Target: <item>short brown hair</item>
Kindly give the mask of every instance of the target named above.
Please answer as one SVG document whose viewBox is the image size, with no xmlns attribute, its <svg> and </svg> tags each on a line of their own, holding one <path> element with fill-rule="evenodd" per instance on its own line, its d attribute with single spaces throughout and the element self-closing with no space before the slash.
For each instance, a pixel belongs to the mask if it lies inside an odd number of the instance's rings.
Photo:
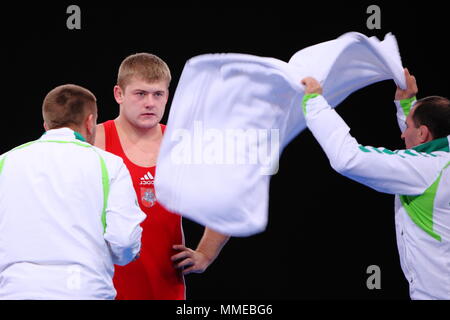
<svg viewBox="0 0 450 320">
<path fill-rule="evenodd" d="M 438 96 L 428 96 L 417 101 L 412 118 L 416 127 L 423 125 L 427 126 L 431 133 L 434 139 L 442 138 L 450 135 L 450 102 L 447 98 Z"/>
<path fill-rule="evenodd" d="M 147 53 L 138 53 L 129 56 L 123 60 L 119 68 L 117 82 L 117 83 L 124 91 L 130 80 L 134 77 L 151 83 L 157 81 L 165 80 L 169 85 L 171 80 L 171 74 L 168 65 L 161 59 L 155 55 Z"/>
<path fill-rule="evenodd" d="M 71 125 L 80 126 L 89 112 L 95 112 L 97 107 L 96 104 L 96 98 L 92 92 L 80 86 L 71 84 L 67 84 L 56 87 L 47 94 L 43 102 L 42 110 L 44 120 L 49 129 L 53 129 L 70 126 Z"/>
</svg>

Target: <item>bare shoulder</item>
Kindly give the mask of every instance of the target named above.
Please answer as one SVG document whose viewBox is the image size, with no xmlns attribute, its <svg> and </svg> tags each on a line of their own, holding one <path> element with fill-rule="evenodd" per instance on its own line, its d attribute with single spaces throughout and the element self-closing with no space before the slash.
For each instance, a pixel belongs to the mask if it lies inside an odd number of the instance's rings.
<svg viewBox="0 0 450 320">
<path fill-rule="evenodd" d="M 105 150 L 105 130 L 103 124 L 98 124 L 96 127 L 96 135 L 94 145 L 95 146 L 103 150 Z"/>
</svg>

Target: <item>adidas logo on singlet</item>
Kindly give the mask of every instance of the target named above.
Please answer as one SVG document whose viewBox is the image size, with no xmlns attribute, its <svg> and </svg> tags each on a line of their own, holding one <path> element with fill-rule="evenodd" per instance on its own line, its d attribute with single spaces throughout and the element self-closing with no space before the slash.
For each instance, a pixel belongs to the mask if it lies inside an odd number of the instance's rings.
<svg viewBox="0 0 450 320">
<path fill-rule="evenodd" d="M 147 172 L 144 176 L 140 178 L 140 185 L 152 185 L 154 183 L 153 180 L 154 179 L 153 175 L 149 172 Z"/>
</svg>

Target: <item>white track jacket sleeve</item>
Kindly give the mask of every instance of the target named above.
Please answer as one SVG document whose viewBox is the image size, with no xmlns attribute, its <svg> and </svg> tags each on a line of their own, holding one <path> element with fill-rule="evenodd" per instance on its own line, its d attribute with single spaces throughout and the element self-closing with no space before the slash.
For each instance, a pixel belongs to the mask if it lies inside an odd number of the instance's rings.
<svg viewBox="0 0 450 320">
<path fill-rule="evenodd" d="M 110 190 L 108 200 L 108 204 L 106 212 L 106 230 L 104 237 L 108 244 L 112 255 L 114 264 L 123 266 L 132 261 L 139 254 L 141 246 L 141 239 L 142 229 L 139 224 L 145 219 L 145 215 L 139 208 L 129 172 L 122 162 L 116 176 L 111 178 Z"/>
<path fill-rule="evenodd" d="M 307 125 L 325 152 L 333 168 L 338 172 L 347 177 L 381 192 L 392 194 L 409 195 L 420 195 L 437 179 L 439 173 L 448 161 L 448 157 L 442 156 L 438 153 L 434 154 L 425 153 L 409 150 L 391 151 L 387 149 L 368 146 L 361 146 L 349 133 L 350 129 L 340 116 L 330 107 L 323 96 L 306 96 L 303 103 L 303 107 Z"/>
<path fill-rule="evenodd" d="M 416 97 L 413 97 L 413 98 L 401 100 L 395 100 L 394 102 L 396 106 L 397 112 L 396 117 L 397 115 L 397 119 L 401 132 L 404 132 L 406 129 L 406 118 L 414 106 L 416 102 Z"/>
</svg>

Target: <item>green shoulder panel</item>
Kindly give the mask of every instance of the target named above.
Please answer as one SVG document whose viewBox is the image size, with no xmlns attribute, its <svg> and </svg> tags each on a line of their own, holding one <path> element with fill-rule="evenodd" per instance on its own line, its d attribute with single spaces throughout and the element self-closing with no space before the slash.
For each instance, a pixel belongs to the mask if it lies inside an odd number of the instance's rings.
<svg viewBox="0 0 450 320">
<path fill-rule="evenodd" d="M 417 196 L 407 196 L 401 195 L 400 200 L 404 208 L 415 224 L 436 240 L 441 241 L 442 239 L 441 235 L 437 234 L 433 229 L 434 222 L 433 221 L 433 215 L 434 203 L 439 184 L 444 170 L 445 170 L 450 166 L 450 162 L 448 162 L 441 172 L 439 176 L 435 182 L 422 194 Z"/>
</svg>

